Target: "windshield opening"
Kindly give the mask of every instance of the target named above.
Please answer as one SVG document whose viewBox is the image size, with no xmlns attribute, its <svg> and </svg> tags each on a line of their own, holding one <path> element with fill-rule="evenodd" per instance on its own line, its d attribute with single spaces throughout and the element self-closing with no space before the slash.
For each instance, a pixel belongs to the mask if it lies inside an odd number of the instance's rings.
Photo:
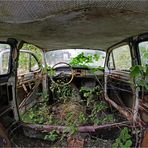
<svg viewBox="0 0 148 148">
<path fill-rule="evenodd" d="M 72 59 L 76 57 L 80 54 L 84 53 L 85 56 L 91 56 L 98 55 L 99 57 L 99 59 L 97 60 L 94 59 L 93 62 L 88 64 L 89 67 L 94 67 L 92 68 L 100 67 L 98 66 L 104 67 L 105 57 L 105 53 L 104 51 L 89 49 L 59 49 L 61 50 L 57 50 L 49 51 L 47 52 L 45 58 L 46 58 L 46 62 L 48 66 L 52 67 L 56 64 L 60 62 L 65 62 L 71 64 L 69 63 L 73 60 Z"/>
</svg>

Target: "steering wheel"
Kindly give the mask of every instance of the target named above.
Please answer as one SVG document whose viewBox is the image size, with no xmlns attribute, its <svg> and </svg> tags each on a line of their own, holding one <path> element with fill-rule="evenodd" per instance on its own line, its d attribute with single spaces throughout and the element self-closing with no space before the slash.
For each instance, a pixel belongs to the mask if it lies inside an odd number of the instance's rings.
<svg viewBox="0 0 148 148">
<path fill-rule="evenodd" d="M 63 85 L 67 85 L 71 83 L 74 77 L 74 74 L 73 69 L 70 64 L 69 64 L 65 62 L 61 62 L 57 63 L 54 65 L 53 66 L 51 69 L 50 80 L 51 78 L 52 83 L 56 83 L 55 84 L 63 86 Z M 67 78 L 68 78 L 70 79 L 65 81 L 67 82 L 63 81 Z M 55 79 L 59 80 L 60 79 L 59 83 L 58 81 L 55 81 Z M 66 71 L 65 72 L 64 67 L 66 67 Z M 67 71 L 67 67 L 69 70 L 70 71 Z M 63 68 L 63 70 L 59 70 L 61 69 Z M 64 64 L 66 66 L 63 66 Z M 62 66 L 60 66 L 61 64 Z"/>
</svg>

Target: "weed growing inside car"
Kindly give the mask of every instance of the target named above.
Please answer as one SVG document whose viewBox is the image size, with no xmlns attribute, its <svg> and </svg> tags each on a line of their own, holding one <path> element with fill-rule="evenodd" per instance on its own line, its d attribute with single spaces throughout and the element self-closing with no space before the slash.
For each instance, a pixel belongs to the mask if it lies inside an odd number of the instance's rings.
<svg viewBox="0 0 148 148">
<path fill-rule="evenodd" d="M 139 65 L 138 65 L 131 67 L 131 74 L 130 72 L 131 78 L 133 78 L 135 86 L 140 88 L 141 87 L 144 89 L 148 90 L 148 83 L 147 85 L 148 79 L 148 65 L 143 66 Z"/>
<path fill-rule="evenodd" d="M 100 86 L 97 86 L 93 88 L 83 87 L 81 87 L 80 92 L 80 94 L 81 92 L 83 96 L 86 100 L 87 104 L 87 106 L 93 105 L 91 104 L 95 104 L 93 103 L 98 99 L 100 95 L 102 95 L 103 92 Z"/>
<path fill-rule="evenodd" d="M 54 130 L 52 131 L 48 134 L 45 135 L 44 140 L 48 140 L 52 142 L 55 142 L 58 138 L 59 135 L 57 130 Z"/>
<path fill-rule="evenodd" d="M 123 147 L 127 148 L 128 146 L 128 148 L 132 146 L 132 138 L 130 134 L 130 129 L 126 127 L 122 129 L 119 136 L 112 145 L 112 148 L 116 148 L 119 147 L 123 148 Z"/>
</svg>

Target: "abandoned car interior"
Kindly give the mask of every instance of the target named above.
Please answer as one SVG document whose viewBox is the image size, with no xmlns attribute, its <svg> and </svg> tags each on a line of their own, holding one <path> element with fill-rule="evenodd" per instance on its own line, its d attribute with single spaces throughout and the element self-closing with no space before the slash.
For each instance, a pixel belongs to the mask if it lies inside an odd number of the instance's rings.
<svg viewBox="0 0 148 148">
<path fill-rule="evenodd" d="M 148 51 L 148 2 L 139 0 L 135 1 L 85 0 L 74 0 L 24 1 L 26 0 L 19 1 L 16 0 L 12 1 L 4 1 L 0 2 L 0 31 L 0 131 L 0 147 L 65 147 L 72 148 L 95 147 L 148 147 Z"/>
</svg>

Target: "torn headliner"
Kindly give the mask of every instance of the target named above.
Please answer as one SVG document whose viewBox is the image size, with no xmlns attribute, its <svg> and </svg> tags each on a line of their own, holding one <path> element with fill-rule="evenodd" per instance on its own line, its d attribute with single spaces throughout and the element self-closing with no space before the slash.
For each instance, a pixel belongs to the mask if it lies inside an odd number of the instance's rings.
<svg viewBox="0 0 148 148">
<path fill-rule="evenodd" d="M 98 49 L 100 48 L 104 50 L 113 44 L 120 41 L 125 38 L 131 36 L 146 32 L 148 32 L 148 1 L 140 1 L 118 0 L 114 1 L 106 0 L 67 0 L 59 1 L 61 0 L 35 1 L 24 1 L 26 0 L 19 1 L 15 0 L 13 1 L 1 1 L 0 6 L 0 35 L 1 39 L 11 38 L 15 38 L 19 40 L 24 40 L 40 47 L 47 50 L 55 49 L 68 48 L 89 48 Z"/>
</svg>

